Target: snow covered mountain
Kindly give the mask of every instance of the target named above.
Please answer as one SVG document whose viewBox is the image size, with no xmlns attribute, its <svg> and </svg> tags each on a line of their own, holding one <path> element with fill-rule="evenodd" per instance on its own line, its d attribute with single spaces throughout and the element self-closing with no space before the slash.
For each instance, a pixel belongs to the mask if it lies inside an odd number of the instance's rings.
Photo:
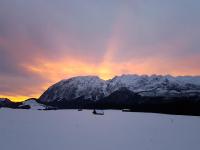
<svg viewBox="0 0 200 150">
<path fill-rule="evenodd" d="M 83 76 L 79 77 L 75 77 L 65 80 L 63 80 L 57 83 L 52 86 L 46 91 L 44 93 L 40 98 L 41 101 L 44 102 L 61 101 L 64 97 L 66 100 L 70 100 L 75 99 L 81 97 L 85 98 L 83 99 L 88 99 L 97 100 L 104 96 L 106 92 L 107 83 L 108 82 L 103 80 L 98 77 L 94 76 Z"/>
<path fill-rule="evenodd" d="M 97 101 L 106 97 L 112 94 L 113 92 L 118 91 L 123 88 L 127 89 L 142 96 L 147 96 L 156 97 L 160 96 L 167 97 L 172 97 L 195 96 L 200 96 L 200 77 L 184 76 L 175 77 L 168 75 L 167 76 L 155 75 L 150 76 L 144 75 L 141 76 L 137 75 L 123 75 L 121 76 L 117 76 L 112 79 L 108 80 L 103 80 L 96 76 L 82 76 L 74 77 L 69 79 L 63 80 L 53 85 L 44 92 L 39 99 L 41 102 L 46 103 L 50 102 L 69 101 L 79 99 L 84 99 L 93 101 Z"/>
<path fill-rule="evenodd" d="M 19 108 L 23 108 L 35 110 L 42 110 L 46 109 L 46 106 L 37 102 L 37 99 L 32 98 L 30 99 L 29 99 L 21 103 L 23 104 L 19 105 Z"/>
</svg>

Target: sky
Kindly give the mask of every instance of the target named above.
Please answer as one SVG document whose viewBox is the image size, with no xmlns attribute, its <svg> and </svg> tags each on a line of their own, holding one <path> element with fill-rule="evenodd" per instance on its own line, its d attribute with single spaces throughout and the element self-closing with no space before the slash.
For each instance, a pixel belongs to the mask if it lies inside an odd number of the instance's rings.
<svg viewBox="0 0 200 150">
<path fill-rule="evenodd" d="M 175 76 L 192 75 L 200 75 L 200 41 L 200 0 L 112 0 L 28 0 L 0 0 L 0 97 L 7 97 L 15 101 L 23 100 L 30 97 L 34 97 L 38 98 L 49 86 L 63 79 L 69 78 L 73 76 L 92 75 L 96 75 L 103 79 L 110 79 L 116 75 L 127 74 L 159 74 L 163 75 L 170 74 Z"/>
</svg>

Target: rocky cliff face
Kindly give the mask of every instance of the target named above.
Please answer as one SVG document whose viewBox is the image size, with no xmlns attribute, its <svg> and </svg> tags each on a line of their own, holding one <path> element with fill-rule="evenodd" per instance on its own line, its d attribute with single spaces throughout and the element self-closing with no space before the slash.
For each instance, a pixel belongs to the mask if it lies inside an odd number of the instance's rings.
<svg viewBox="0 0 200 150">
<path fill-rule="evenodd" d="M 74 77 L 69 79 L 63 80 L 53 85 L 46 91 L 42 95 L 39 99 L 44 103 L 53 102 L 72 101 L 78 99 L 96 101 L 104 99 L 113 93 L 121 89 L 125 88 L 132 92 L 141 95 L 139 96 L 161 97 L 159 96 L 166 97 L 175 97 L 196 96 L 200 96 L 200 77 L 189 77 L 191 76 L 184 77 L 162 76 L 154 75 L 150 76 L 142 75 L 144 76 L 132 75 L 123 75 L 121 76 L 117 76 L 110 80 L 103 80 L 96 76 L 84 76 Z"/>
<path fill-rule="evenodd" d="M 106 81 L 102 80 L 98 77 L 94 76 L 85 76 L 83 77 L 76 77 L 65 80 L 63 80 L 57 83 L 52 86 L 46 91 L 42 95 L 40 98 L 41 102 L 46 102 L 61 101 L 64 99 L 68 101 L 71 100 L 76 99 L 80 97 L 84 97 L 82 98 L 87 99 L 97 100 L 104 96 L 106 91 L 106 85 L 107 87 Z"/>
</svg>

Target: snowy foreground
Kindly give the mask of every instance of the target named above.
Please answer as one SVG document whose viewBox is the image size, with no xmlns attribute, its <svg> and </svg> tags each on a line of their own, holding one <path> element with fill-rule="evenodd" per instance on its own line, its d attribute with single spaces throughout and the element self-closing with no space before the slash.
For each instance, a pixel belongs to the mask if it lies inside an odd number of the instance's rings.
<svg viewBox="0 0 200 150">
<path fill-rule="evenodd" d="M 91 110 L 84 110 L 79 112 L 75 110 L 40 111 L 36 110 L 23 110 L 3 109 L 0 109 L 0 150 L 128 150 L 132 149 L 139 150 L 200 150 L 200 117 L 168 115 L 145 113 L 136 113 L 109 110 L 104 111 L 105 115 L 101 116 L 93 115 Z"/>
</svg>

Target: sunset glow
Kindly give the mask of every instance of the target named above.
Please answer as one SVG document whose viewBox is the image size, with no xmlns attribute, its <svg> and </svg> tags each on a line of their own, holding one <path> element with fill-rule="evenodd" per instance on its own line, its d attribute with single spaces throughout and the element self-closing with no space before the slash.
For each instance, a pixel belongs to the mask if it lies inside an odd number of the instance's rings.
<svg viewBox="0 0 200 150">
<path fill-rule="evenodd" d="M 4 0 L 0 2 L 0 70 L 0 97 L 6 97 L 16 101 L 20 101 L 32 97 L 38 98 L 49 86 L 63 79 L 66 79 L 74 76 L 95 75 L 105 80 L 110 79 L 117 75 L 126 74 L 148 74 L 146 75 L 159 74 L 164 75 L 169 74 L 177 76 L 182 75 L 200 75 L 200 53 L 199 46 L 200 32 L 199 28 L 200 24 L 199 13 L 199 2 L 182 1 L 182 4 L 172 1 L 167 3 L 159 1 L 155 2 L 131 1 L 112 1 L 107 2 L 83 1 L 61 1 L 57 2 L 51 1 L 47 2 L 37 0 L 33 1 L 29 0 L 16 3 Z M 187 11 L 184 9 L 187 5 Z"/>
</svg>

